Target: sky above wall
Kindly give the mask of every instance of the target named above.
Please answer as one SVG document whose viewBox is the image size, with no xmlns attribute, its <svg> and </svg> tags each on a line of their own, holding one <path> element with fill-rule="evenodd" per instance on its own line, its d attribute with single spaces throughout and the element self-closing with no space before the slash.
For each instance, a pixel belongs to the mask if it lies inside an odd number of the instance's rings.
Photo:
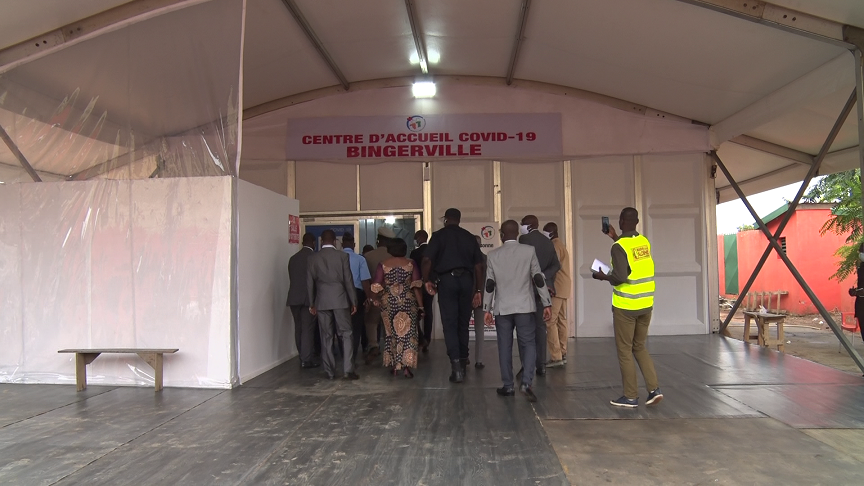
<svg viewBox="0 0 864 486">
<path fill-rule="evenodd" d="M 747 224 L 755 224 L 755 221 L 741 200 L 737 199 L 717 206 L 717 234 L 729 234 L 736 233 L 738 227 Z M 761 218 L 777 209 L 785 203 L 792 200 L 800 187 L 801 181 L 749 196 L 748 200 Z M 808 189 L 819 182 L 820 178 L 816 177 L 809 185 Z"/>
</svg>

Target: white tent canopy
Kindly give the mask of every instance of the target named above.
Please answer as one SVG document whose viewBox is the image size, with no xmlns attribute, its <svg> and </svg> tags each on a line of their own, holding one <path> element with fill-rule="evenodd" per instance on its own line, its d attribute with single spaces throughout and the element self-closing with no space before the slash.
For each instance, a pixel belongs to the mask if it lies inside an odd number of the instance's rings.
<svg viewBox="0 0 864 486">
<path fill-rule="evenodd" d="M 745 2 L 710 0 L 497 1 L 418 1 L 248 0 L 245 4 L 242 106 L 244 119 L 309 100 L 350 91 L 408 85 L 423 75 L 422 55 L 430 77 L 443 82 L 505 86 L 509 76 L 514 88 L 574 94 L 646 116 L 679 118 L 711 126 L 712 143 L 731 170 L 747 192 L 757 192 L 802 178 L 808 157 L 816 154 L 843 104 L 855 86 L 853 46 L 843 41 L 843 26 L 864 27 L 864 6 L 858 0 Z M 133 22 L 197 4 L 202 0 L 78 0 L 11 1 L 4 2 L 0 31 L 0 72 L 57 104 L 80 87 L 100 108 L 136 110 L 122 84 L 98 82 L 117 79 L 96 69 L 91 80 L 41 69 L 37 58 Z M 188 22 L 218 22 L 217 17 L 172 17 L 156 29 L 145 72 L 130 74 L 192 87 L 206 85 L 206 80 L 182 76 L 182 67 L 158 61 L 164 53 L 184 46 L 169 39 L 180 34 Z M 823 173 L 856 167 L 857 126 L 850 116 L 826 159 Z M 181 133 L 214 121 L 213 113 L 177 115 L 176 126 L 148 127 L 146 118 L 123 120 L 132 128 L 155 137 Z M 56 162 L 34 158 L 33 167 L 64 178 L 81 172 L 82 166 L 56 167 Z M 159 83 L 147 83 L 155 92 L 143 92 L 134 102 L 149 103 L 158 100 Z M 723 201 L 735 197 L 721 174 L 716 182 Z M 0 145 L 0 164 L 18 166 L 12 153 Z M 81 57 L 69 54 L 67 63 L 80 62 Z"/>
</svg>

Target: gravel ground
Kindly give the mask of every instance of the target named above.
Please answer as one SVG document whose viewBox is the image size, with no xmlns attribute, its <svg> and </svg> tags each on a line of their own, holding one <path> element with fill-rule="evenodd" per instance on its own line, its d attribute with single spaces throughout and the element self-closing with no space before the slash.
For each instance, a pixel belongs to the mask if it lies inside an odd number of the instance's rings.
<svg viewBox="0 0 864 486">
<path fill-rule="evenodd" d="M 820 315 L 807 315 L 805 316 L 788 316 L 785 322 L 784 331 L 786 341 L 785 352 L 791 355 L 816 362 L 839 370 L 859 375 L 863 374 L 848 353 L 841 347 L 838 339 L 833 332 L 823 321 Z M 742 339 L 743 335 L 743 314 L 739 311 L 730 323 L 728 328 L 733 338 Z M 864 356 L 864 341 L 859 333 L 854 334 L 853 346 L 860 355 Z M 721 321 L 726 318 L 727 313 L 721 310 Z M 839 323 L 840 315 L 835 313 L 834 320 Z M 848 340 L 852 338 L 852 333 L 844 332 Z M 772 325 L 771 334 L 775 332 Z M 756 332 L 751 329 L 751 334 Z"/>
</svg>

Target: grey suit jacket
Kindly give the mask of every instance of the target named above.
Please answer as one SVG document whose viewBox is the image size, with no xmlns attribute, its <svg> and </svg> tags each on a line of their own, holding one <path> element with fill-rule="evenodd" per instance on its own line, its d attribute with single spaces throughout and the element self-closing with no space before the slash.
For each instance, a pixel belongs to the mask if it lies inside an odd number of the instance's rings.
<svg viewBox="0 0 864 486">
<path fill-rule="evenodd" d="M 298 305 L 309 306 L 310 304 L 307 286 L 308 260 L 314 253 L 311 248 L 303 246 L 298 252 L 289 259 L 288 269 L 290 284 L 287 299 L 287 306 Z"/>
<path fill-rule="evenodd" d="M 507 315 L 521 313 L 532 313 L 536 310 L 535 301 L 535 287 L 544 307 L 551 305 L 551 298 L 534 249 L 530 246 L 512 240 L 506 242 L 500 247 L 491 251 L 487 256 L 486 277 L 483 306 L 484 311 L 491 311 L 496 315 Z M 535 277 L 543 286 L 538 288 L 535 284 Z M 494 311 L 492 307 L 494 297 Z"/>
<path fill-rule="evenodd" d="M 545 277 L 547 286 L 554 291 L 554 283 L 555 277 L 561 266 L 559 261 L 552 241 L 539 231 L 534 230 L 526 235 L 520 236 L 519 243 L 530 245 L 534 247 L 541 270 Z"/>
<path fill-rule="evenodd" d="M 309 258 L 307 278 L 308 296 L 312 306 L 319 310 L 328 310 L 349 308 L 356 305 L 356 293 L 347 253 L 326 246 Z"/>
</svg>

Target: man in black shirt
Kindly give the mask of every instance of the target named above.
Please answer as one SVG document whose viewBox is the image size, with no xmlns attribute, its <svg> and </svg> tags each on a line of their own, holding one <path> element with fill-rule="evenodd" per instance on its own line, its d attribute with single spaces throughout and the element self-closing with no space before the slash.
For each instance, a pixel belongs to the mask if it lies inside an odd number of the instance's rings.
<svg viewBox="0 0 864 486">
<path fill-rule="evenodd" d="M 475 237 L 468 231 L 460 227 L 461 213 L 458 209 L 450 208 L 444 214 L 444 228 L 433 233 L 423 256 L 423 278 L 427 292 L 431 295 L 438 293 L 440 312 L 447 350 L 451 363 L 451 371 L 450 382 L 462 383 L 468 361 L 469 345 L 469 325 L 472 309 L 480 304 L 482 297 L 483 267 L 483 256 Z M 432 274 L 437 275 L 437 282 L 429 279 Z"/>
</svg>

